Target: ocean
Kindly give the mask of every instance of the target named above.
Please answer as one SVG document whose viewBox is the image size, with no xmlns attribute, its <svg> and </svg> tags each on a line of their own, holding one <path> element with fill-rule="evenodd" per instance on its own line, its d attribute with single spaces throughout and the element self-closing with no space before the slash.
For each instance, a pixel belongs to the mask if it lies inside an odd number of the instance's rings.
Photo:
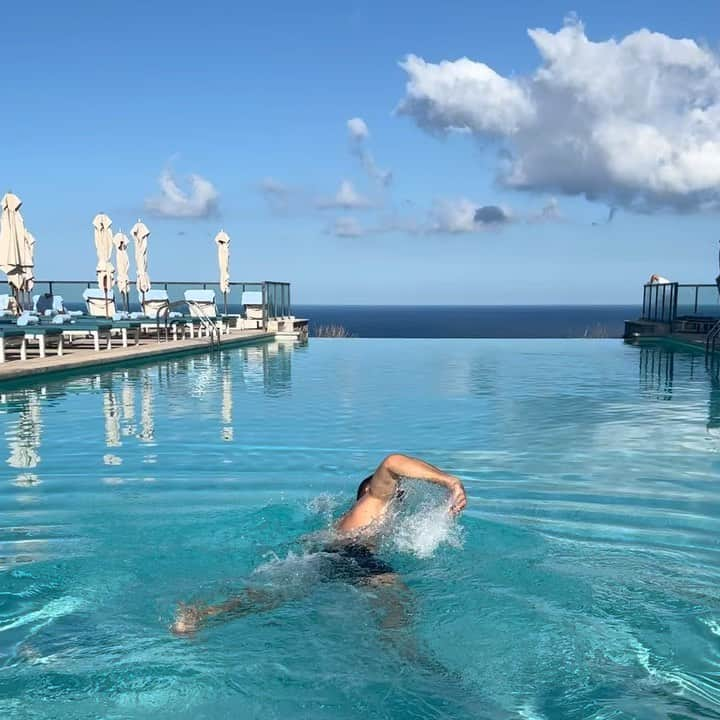
<svg viewBox="0 0 720 720">
<path fill-rule="evenodd" d="M 315 336 L 322 335 L 329 326 L 341 326 L 352 337 L 382 338 L 527 338 L 622 337 L 625 320 L 638 318 L 642 309 L 639 305 L 455 306 L 377 306 L 343 305 L 294 305 L 293 310 L 295 316 L 310 319 L 310 335 Z"/>
</svg>

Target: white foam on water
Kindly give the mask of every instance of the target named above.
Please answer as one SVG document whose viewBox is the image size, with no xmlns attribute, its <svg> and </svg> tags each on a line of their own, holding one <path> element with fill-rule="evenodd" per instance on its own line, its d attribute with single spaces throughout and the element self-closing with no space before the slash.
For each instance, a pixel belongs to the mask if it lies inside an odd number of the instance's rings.
<svg viewBox="0 0 720 720">
<path fill-rule="evenodd" d="M 440 546 L 445 545 L 461 548 L 463 544 L 462 532 L 454 517 L 449 511 L 449 504 L 444 498 L 441 502 L 422 502 L 418 508 L 408 515 L 398 514 L 392 523 L 389 531 L 390 539 L 396 550 L 414 555 L 419 558 L 430 558 Z"/>
<path fill-rule="evenodd" d="M 720 636 L 720 623 L 716 620 L 712 618 L 699 618 L 700 622 L 707 626 L 711 633 L 717 636 Z"/>
<path fill-rule="evenodd" d="M 636 639 L 631 637 L 631 646 L 639 663 L 647 673 L 650 679 L 656 683 L 675 686 L 677 694 L 685 695 L 699 702 L 706 702 L 716 706 L 720 701 L 720 690 L 716 683 L 712 683 L 707 679 L 688 673 L 676 668 L 662 668 L 656 664 L 649 649 Z"/>
<path fill-rule="evenodd" d="M 336 494 L 322 493 L 308 501 L 306 506 L 309 512 L 313 514 L 322 516 L 328 524 L 332 522 L 334 514 L 343 501 L 342 497 Z"/>
<path fill-rule="evenodd" d="M 517 712 L 519 716 L 525 720 L 545 720 L 545 716 L 539 713 L 529 702 L 526 702 L 517 708 Z"/>
<path fill-rule="evenodd" d="M 274 553 L 269 553 L 270 559 L 258 566 L 251 574 L 251 580 L 285 588 L 294 588 L 299 590 L 308 585 L 317 582 L 320 575 L 321 553 L 297 554 L 291 551 L 283 558 Z"/>
<path fill-rule="evenodd" d="M 40 622 L 44 625 L 58 618 L 76 611 L 82 607 L 84 603 L 81 599 L 73 596 L 67 596 L 52 600 L 45 604 L 42 608 L 25 614 L 8 623 L 0 625 L 0 632 L 6 631 L 32 623 Z"/>
</svg>

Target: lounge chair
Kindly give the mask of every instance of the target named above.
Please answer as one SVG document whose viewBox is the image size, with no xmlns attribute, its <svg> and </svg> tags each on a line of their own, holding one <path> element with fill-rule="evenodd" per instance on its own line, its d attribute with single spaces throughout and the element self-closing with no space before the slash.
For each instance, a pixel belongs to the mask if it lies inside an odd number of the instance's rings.
<svg viewBox="0 0 720 720">
<path fill-rule="evenodd" d="M 115 298 L 112 292 L 107 293 L 99 288 L 88 288 L 83 293 L 83 298 L 85 301 L 88 313 L 92 317 L 112 318 L 116 314 Z"/>
<path fill-rule="evenodd" d="M 258 329 L 262 328 L 263 318 L 262 291 L 246 291 L 242 293 L 241 302 L 244 308 L 245 313 L 245 317 L 242 322 L 243 329 Z"/>
<path fill-rule="evenodd" d="M 47 339 L 55 340 L 57 344 L 57 354 L 62 357 L 64 345 L 62 328 L 57 324 L 41 323 L 39 318 L 35 315 L 25 312 L 20 315 L 16 320 L 10 320 L 5 317 L 0 325 L 0 363 L 4 363 L 6 359 L 6 349 L 8 345 L 5 340 L 19 339 L 20 355 L 22 361 L 27 359 L 28 340 L 38 341 L 39 355 L 43 359 L 46 355 Z"/>
<path fill-rule="evenodd" d="M 207 319 L 219 326 L 221 333 L 225 332 L 225 324 L 222 318 L 219 316 L 216 304 L 214 290 L 200 289 L 194 289 L 184 291 L 184 298 L 188 306 L 191 317 L 200 319 L 202 322 L 201 329 L 204 327 L 207 333 L 208 328 L 205 324 Z"/>
<path fill-rule="evenodd" d="M 21 360 L 26 360 L 27 337 L 25 329 L 16 325 L 15 323 L 2 323 L 0 326 L 0 363 L 6 362 L 6 350 L 9 346 L 8 341 L 19 340 L 20 354 Z"/>
<path fill-rule="evenodd" d="M 15 317 L 17 313 L 15 309 L 16 305 L 15 299 L 11 295 L 7 294 L 0 294 L 0 317 L 4 316 L 8 316 Z"/>
<path fill-rule="evenodd" d="M 170 300 L 166 290 L 151 290 L 145 293 L 142 305 L 143 313 L 147 319 L 154 321 L 151 326 L 147 323 L 143 325 L 144 330 L 157 329 L 159 325 L 165 327 L 166 323 L 172 330 L 173 338 L 177 340 L 179 328 L 181 337 L 187 327 L 191 339 L 194 335 L 193 330 L 194 326 L 200 327 L 201 323 L 199 319 L 179 312 L 170 310 Z"/>
<path fill-rule="evenodd" d="M 128 330 L 135 332 L 135 341 L 137 345 L 142 324 L 136 313 L 117 313 L 116 308 L 114 294 L 111 292 L 106 295 L 104 291 L 98 288 L 88 288 L 83 293 L 83 298 L 86 303 L 89 317 L 84 316 L 74 319 L 66 333 L 80 333 L 85 332 L 93 337 L 96 350 L 99 350 L 99 335 L 106 331 L 108 340 L 107 346 L 109 350 L 112 345 L 112 331 L 120 331 L 123 348 L 128 346 Z"/>
<path fill-rule="evenodd" d="M 163 290 L 155 290 L 151 289 L 146 292 L 141 303 L 142 311 L 147 318 L 156 319 L 159 311 L 168 306 L 170 302 L 167 291 Z"/>
</svg>

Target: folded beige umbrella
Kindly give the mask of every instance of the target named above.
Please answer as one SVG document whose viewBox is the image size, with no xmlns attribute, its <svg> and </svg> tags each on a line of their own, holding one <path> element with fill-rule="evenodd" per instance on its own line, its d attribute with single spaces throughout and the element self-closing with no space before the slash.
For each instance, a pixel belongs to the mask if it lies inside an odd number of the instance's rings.
<svg viewBox="0 0 720 720">
<path fill-rule="evenodd" d="M 141 295 L 144 302 L 144 294 L 151 289 L 151 284 L 148 272 L 148 263 L 147 259 L 148 245 L 148 240 L 150 232 L 145 224 L 138 220 L 131 231 L 135 244 L 136 284 L 136 289 Z"/>
<path fill-rule="evenodd" d="M 227 294 L 229 290 L 229 253 L 230 237 L 223 229 L 215 236 L 215 241 L 217 245 L 220 282 L 219 280 L 220 290 L 224 295 L 225 313 L 227 316 Z"/>
<path fill-rule="evenodd" d="M 113 239 L 116 255 L 116 283 L 119 291 L 123 297 L 126 311 L 129 308 L 128 301 L 130 279 L 129 278 L 129 256 L 128 252 L 129 240 L 125 234 L 118 232 Z"/>
<path fill-rule="evenodd" d="M 27 263 L 33 261 L 27 255 L 32 251 L 28 242 L 28 234 L 20 210 L 22 203 L 19 197 L 12 193 L 6 193 L 2 199 L 2 211 L 0 217 L 0 268 L 7 276 L 9 284 L 18 292 L 25 289 Z M 31 235 L 32 245 L 34 245 L 34 239 Z"/>
<path fill-rule="evenodd" d="M 109 317 L 108 293 L 112 288 L 114 284 L 114 267 L 110 261 L 112 256 L 113 242 L 113 238 L 111 229 L 112 221 L 107 215 L 100 213 L 93 218 L 94 237 L 98 260 L 96 269 L 99 288 L 104 291 L 105 295 L 106 311 L 106 317 Z"/>
</svg>

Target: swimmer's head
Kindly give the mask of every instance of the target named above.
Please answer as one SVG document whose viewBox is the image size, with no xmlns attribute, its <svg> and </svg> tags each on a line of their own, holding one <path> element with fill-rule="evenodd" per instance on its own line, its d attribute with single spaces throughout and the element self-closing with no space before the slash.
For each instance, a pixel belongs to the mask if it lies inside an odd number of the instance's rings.
<svg viewBox="0 0 720 720">
<path fill-rule="evenodd" d="M 363 480 L 359 485 L 357 490 L 356 499 L 359 500 L 366 495 L 369 491 L 373 475 L 370 475 Z M 398 500 L 402 500 L 405 496 L 406 491 L 402 487 L 400 483 L 398 483 L 395 494 L 395 498 Z"/>
<path fill-rule="evenodd" d="M 370 484 L 373 476 L 372 474 L 365 478 L 359 485 L 357 489 L 356 499 L 359 500 L 365 495 L 369 492 Z"/>
</svg>

